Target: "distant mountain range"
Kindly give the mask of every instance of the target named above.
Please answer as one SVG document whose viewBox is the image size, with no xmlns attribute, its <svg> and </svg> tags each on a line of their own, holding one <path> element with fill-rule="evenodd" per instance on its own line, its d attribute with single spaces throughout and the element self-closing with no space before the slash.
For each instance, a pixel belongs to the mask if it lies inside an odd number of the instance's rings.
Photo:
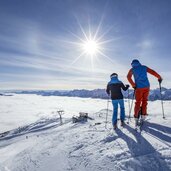
<svg viewBox="0 0 171 171">
<path fill-rule="evenodd" d="M 99 89 L 89 90 L 81 89 L 83 90 L 79 90 L 75 89 L 77 90 L 65 91 L 55 91 L 57 90 L 51 91 L 46 91 L 42 90 L 38 91 L 18 91 L 14 93 L 21 94 L 35 94 L 45 96 L 63 96 L 74 97 L 91 98 L 96 98 L 107 99 L 108 97 L 105 91 L 105 89 Z M 160 100 L 161 98 L 160 89 L 158 88 L 159 89 L 150 90 L 149 100 L 152 101 L 156 100 Z M 171 89 L 163 88 L 162 89 L 162 99 L 165 100 L 171 100 Z M 129 94 L 128 96 L 128 91 L 124 92 L 123 90 L 123 94 L 125 98 L 132 98 L 133 96 L 133 90 L 129 90 Z"/>
</svg>

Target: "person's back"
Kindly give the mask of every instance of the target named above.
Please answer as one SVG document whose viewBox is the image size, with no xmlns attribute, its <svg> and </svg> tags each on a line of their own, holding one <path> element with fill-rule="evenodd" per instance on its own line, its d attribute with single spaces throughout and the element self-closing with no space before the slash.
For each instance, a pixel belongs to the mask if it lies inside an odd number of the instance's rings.
<svg viewBox="0 0 171 171">
<path fill-rule="evenodd" d="M 158 78 L 160 82 L 160 80 L 162 80 L 161 76 L 156 72 L 150 68 L 146 66 L 142 65 L 141 64 L 136 58 L 135 60 L 133 60 L 131 64 L 132 66 L 132 67 L 129 71 L 127 77 L 128 81 L 129 81 L 133 88 L 149 88 L 150 86 L 149 79 L 148 81 L 147 73 L 149 73 L 154 76 Z M 132 77 L 133 74 L 134 80 L 134 82 L 131 77 Z"/>
<path fill-rule="evenodd" d="M 106 93 L 111 95 L 111 99 L 113 100 L 118 99 L 123 99 L 123 95 L 121 89 L 125 90 L 127 89 L 124 85 L 118 78 L 117 76 L 113 76 L 112 78 L 111 76 L 111 81 L 108 83 Z"/>
<path fill-rule="evenodd" d="M 143 65 L 139 64 L 141 65 L 132 68 L 132 70 L 134 77 L 137 89 L 138 88 L 143 88 L 148 87 L 150 86 L 149 81 L 147 75 L 147 67 Z"/>
</svg>

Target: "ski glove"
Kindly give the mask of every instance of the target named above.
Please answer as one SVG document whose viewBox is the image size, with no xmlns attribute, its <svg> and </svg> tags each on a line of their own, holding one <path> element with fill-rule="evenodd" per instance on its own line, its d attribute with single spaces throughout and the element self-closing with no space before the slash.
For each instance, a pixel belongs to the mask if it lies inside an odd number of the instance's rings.
<svg viewBox="0 0 171 171">
<path fill-rule="evenodd" d="M 135 91 L 137 87 L 135 86 L 133 88 Z"/>
<path fill-rule="evenodd" d="M 158 81 L 161 85 L 162 79 L 163 78 L 160 78 L 159 77 Z"/>
<path fill-rule="evenodd" d="M 129 88 L 130 87 L 127 83 L 126 87 Z"/>
</svg>

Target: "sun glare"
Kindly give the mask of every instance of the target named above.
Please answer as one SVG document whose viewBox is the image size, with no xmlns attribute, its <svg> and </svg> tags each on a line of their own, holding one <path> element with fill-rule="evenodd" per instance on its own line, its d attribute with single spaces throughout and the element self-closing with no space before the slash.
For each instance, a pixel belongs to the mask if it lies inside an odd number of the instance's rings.
<svg viewBox="0 0 171 171">
<path fill-rule="evenodd" d="M 88 53 L 86 54 L 93 56 L 91 55 L 96 55 L 99 49 L 99 46 L 97 42 L 93 40 L 87 40 L 87 41 L 83 43 L 83 51 L 84 49 L 85 53 Z"/>
<path fill-rule="evenodd" d="M 104 58 L 113 63 L 113 60 L 104 53 L 105 50 L 110 50 L 109 48 L 107 49 L 104 47 L 109 43 L 115 41 L 115 39 L 106 39 L 105 41 L 105 37 L 113 27 L 113 26 L 103 31 L 103 33 L 100 33 L 100 30 L 102 30 L 102 25 L 103 15 L 102 18 L 97 27 L 97 29 L 92 31 L 91 29 L 91 25 L 89 23 L 89 27 L 86 29 L 83 28 L 78 19 L 77 20 L 78 25 L 82 33 L 82 36 L 80 36 L 68 30 L 78 41 L 68 41 L 66 42 L 71 44 L 80 51 L 80 54 L 74 59 L 73 60 L 70 65 L 71 66 L 83 58 L 86 58 L 86 60 L 90 60 L 92 68 L 93 71 L 94 69 L 94 61 L 98 59 L 98 58 L 102 56 Z"/>
</svg>

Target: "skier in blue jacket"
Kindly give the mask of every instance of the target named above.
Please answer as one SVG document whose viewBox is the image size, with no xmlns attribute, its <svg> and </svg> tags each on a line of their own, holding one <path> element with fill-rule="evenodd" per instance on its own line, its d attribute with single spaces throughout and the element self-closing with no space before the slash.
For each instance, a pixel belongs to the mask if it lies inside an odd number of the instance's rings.
<svg viewBox="0 0 171 171">
<path fill-rule="evenodd" d="M 150 84 L 148 78 L 148 73 L 154 76 L 158 79 L 159 83 L 163 82 L 162 81 L 162 78 L 157 72 L 146 66 L 141 64 L 138 59 L 134 59 L 131 64 L 132 68 L 130 69 L 128 73 L 127 78 L 130 83 L 135 90 L 135 106 L 134 110 L 135 126 L 137 126 L 139 118 L 139 112 L 141 109 L 142 120 L 144 120 L 147 115 L 147 105 L 150 88 Z M 134 77 L 134 81 L 133 82 L 132 77 Z"/>
<path fill-rule="evenodd" d="M 121 91 L 122 88 L 125 92 L 129 87 L 129 85 L 127 85 L 125 86 L 118 78 L 118 74 L 116 73 L 112 73 L 110 77 L 111 79 L 109 83 L 107 85 L 106 91 L 109 96 L 110 94 L 111 100 L 112 98 L 113 110 L 113 115 L 112 120 L 113 128 L 116 129 L 117 127 L 117 123 L 118 107 L 118 103 L 120 106 L 120 114 L 121 126 L 125 125 L 124 124 L 125 116 L 125 109 L 124 104 L 123 95 Z"/>
</svg>

